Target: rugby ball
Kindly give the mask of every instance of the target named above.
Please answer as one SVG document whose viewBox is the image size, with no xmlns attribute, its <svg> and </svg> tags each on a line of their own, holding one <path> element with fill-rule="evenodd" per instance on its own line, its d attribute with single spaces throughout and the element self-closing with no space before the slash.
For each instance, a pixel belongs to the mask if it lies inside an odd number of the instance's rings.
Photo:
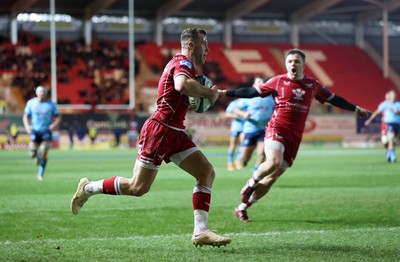
<svg viewBox="0 0 400 262">
<path fill-rule="evenodd" d="M 206 111 L 212 105 L 208 98 L 189 97 L 191 96 L 188 97 L 189 106 L 192 110 L 198 113 L 202 113 Z M 206 76 L 204 75 L 200 75 L 196 77 L 196 79 L 197 81 L 204 86 L 211 88 L 213 85 L 212 81 Z"/>
</svg>

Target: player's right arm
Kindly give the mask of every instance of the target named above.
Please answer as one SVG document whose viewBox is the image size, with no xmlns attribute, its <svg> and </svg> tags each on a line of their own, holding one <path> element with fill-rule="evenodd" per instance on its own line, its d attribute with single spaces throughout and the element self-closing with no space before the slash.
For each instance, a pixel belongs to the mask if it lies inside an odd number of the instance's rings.
<svg viewBox="0 0 400 262">
<path fill-rule="evenodd" d="M 61 120 L 61 115 L 57 115 L 56 117 L 55 115 L 53 122 L 50 124 L 49 129 L 50 131 L 54 131 L 59 124 L 60 124 Z"/>
<path fill-rule="evenodd" d="M 32 100 L 29 100 L 26 105 L 24 111 L 23 117 L 23 121 L 24 127 L 27 133 L 30 134 L 31 132 L 32 126 L 29 117 L 31 114 L 31 106 Z"/>
<path fill-rule="evenodd" d="M 218 98 L 218 90 L 216 86 L 214 85 L 210 88 L 208 88 L 202 85 L 197 81 L 183 74 L 181 74 L 174 77 L 174 86 L 177 91 L 187 96 L 203 98 L 205 98 L 209 99 L 211 103 L 214 103 Z"/>
</svg>

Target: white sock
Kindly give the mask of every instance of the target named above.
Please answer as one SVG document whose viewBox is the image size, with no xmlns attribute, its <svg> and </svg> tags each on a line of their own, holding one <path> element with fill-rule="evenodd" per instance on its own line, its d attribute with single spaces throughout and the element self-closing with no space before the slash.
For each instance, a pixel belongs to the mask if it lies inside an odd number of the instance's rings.
<svg viewBox="0 0 400 262">
<path fill-rule="evenodd" d="M 105 180 L 100 180 L 98 181 L 93 181 L 88 184 L 84 187 L 84 192 L 88 195 L 90 196 L 96 194 L 103 193 L 103 181 Z"/>
<path fill-rule="evenodd" d="M 208 212 L 207 212 L 203 210 L 197 209 L 195 210 L 194 211 L 194 235 L 197 235 L 202 232 L 208 229 Z"/>
<path fill-rule="evenodd" d="M 259 200 L 257 199 L 252 195 L 254 194 L 252 194 L 249 199 L 248 202 L 251 202 L 249 203 L 253 204 L 255 203 Z"/>
<path fill-rule="evenodd" d="M 246 203 L 240 203 L 238 207 L 237 206 L 238 210 L 243 211 L 245 210 L 250 206 Z M 251 195 L 248 201 L 248 203 L 251 203 L 251 205 L 257 202 L 258 200 L 252 195 Z"/>
<path fill-rule="evenodd" d="M 238 207 L 238 210 L 242 211 L 247 209 L 247 205 L 244 203 L 240 203 Z"/>
</svg>

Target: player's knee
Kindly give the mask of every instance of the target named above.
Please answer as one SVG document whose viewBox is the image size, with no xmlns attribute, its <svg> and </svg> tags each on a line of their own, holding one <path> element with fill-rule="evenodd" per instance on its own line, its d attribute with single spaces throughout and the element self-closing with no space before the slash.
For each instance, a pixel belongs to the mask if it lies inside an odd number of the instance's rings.
<svg viewBox="0 0 400 262">
<path fill-rule="evenodd" d="M 46 142 L 44 143 L 43 143 L 39 146 L 39 150 L 42 152 L 43 152 L 47 153 L 48 149 L 49 151 L 50 145 Z"/>
<path fill-rule="evenodd" d="M 381 141 L 383 145 L 386 145 L 389 141 L 387 134 L 385 134 L 381 136 Z"/>
<path fill-rule="evenodd" d="M 215 172 L 213 168 L 212 167 L 210 175 L 210 179 L 214 180 L 215 178 Z"/>
<path fill-rule="evenodd" d="M 267 159 L 268 163 L 269 161 L 269 166 L 270 166 L 272 170 L 277 170 L 280 166 L 281 168 L 282 163 L 282 159 L 278 157 L 272 157 L 271 159 Z"/>
<path fill-rule="evenodd" d="M 393 132 L 388 132 L 387 134 L 387 138 L 388 142 L 394 142 L 396 137 L 395 133 Z"/>
<path fill-rule="evenodd" d="M 213 181 L 215 178 L 215 173 L 214 169 L 210 163 L 209 166 L 208 164 L 204 170 L 205 173 L 208 178 L 209 179 Z"/>
<path fill-rule="evenodd" d="M 202 169 L 198 171 L 199 173 L 193 176 L 201 183 L 199 184 L 210 185 L 214 182 L 216 174 L 215 173 L 214 169 L 211 164 L 207 164 L 209 165 L 205 165 Z"/>
</svg>

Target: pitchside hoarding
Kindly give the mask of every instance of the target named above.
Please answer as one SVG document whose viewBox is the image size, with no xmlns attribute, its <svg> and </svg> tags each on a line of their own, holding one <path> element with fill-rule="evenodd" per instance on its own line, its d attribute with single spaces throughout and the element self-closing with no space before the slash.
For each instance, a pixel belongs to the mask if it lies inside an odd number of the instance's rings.
<svg viewBox="0 0 400 262">
<path fill-rule="evenodd" d="M 103 144 L 102 148 L 106 148 L 110 147 L 114 132 L 119 131 L 126 146 L 135 147 L 139 132 L 148 115 L 134 115 L 113 113 L 109 114 L 87 113 L 83 114 L 63 114 L 59 132 L 60 148 L 67 148 L 69 130 L 72 130 L 77 142 L 80 140 L 78 136 L 84 134 L 83 143 L 89 143 L 88 130 L 94 127 L 98 133 L 98 144 Z M 307 120 L 303 140 L 305 142 L 334 142 L 341 143 L 347 139 L 358 139 L 366 143 L 379 141 L 380 123 L 379 119 L 376 119 L 373 124 L 367 128 L 363 126 L 363 121 L 356 118 L 351 114 L 344 115 L 310 115 Z M 230 128 L 231 120 L 227 118 L 221 113 L 206 113 L 198 114 L 191 111 L 187 116 L 185 122 L 186 127 L 191 130 L 191 133 L 195 142 L 200 145 L 227 145 L 229 140 Z M 0 143 L 3 149 L 7 149 L 6 145 L 8 141 L 7 137 L 11 124 L 14 123 L 18 126 L 19 135 L 17 142 L 23 145 L 27 145 L 29 139 L 24 129 L 21 115 L 14 115 L 12 116 L 1 116 L 0 125 Z"/>
</svg>

